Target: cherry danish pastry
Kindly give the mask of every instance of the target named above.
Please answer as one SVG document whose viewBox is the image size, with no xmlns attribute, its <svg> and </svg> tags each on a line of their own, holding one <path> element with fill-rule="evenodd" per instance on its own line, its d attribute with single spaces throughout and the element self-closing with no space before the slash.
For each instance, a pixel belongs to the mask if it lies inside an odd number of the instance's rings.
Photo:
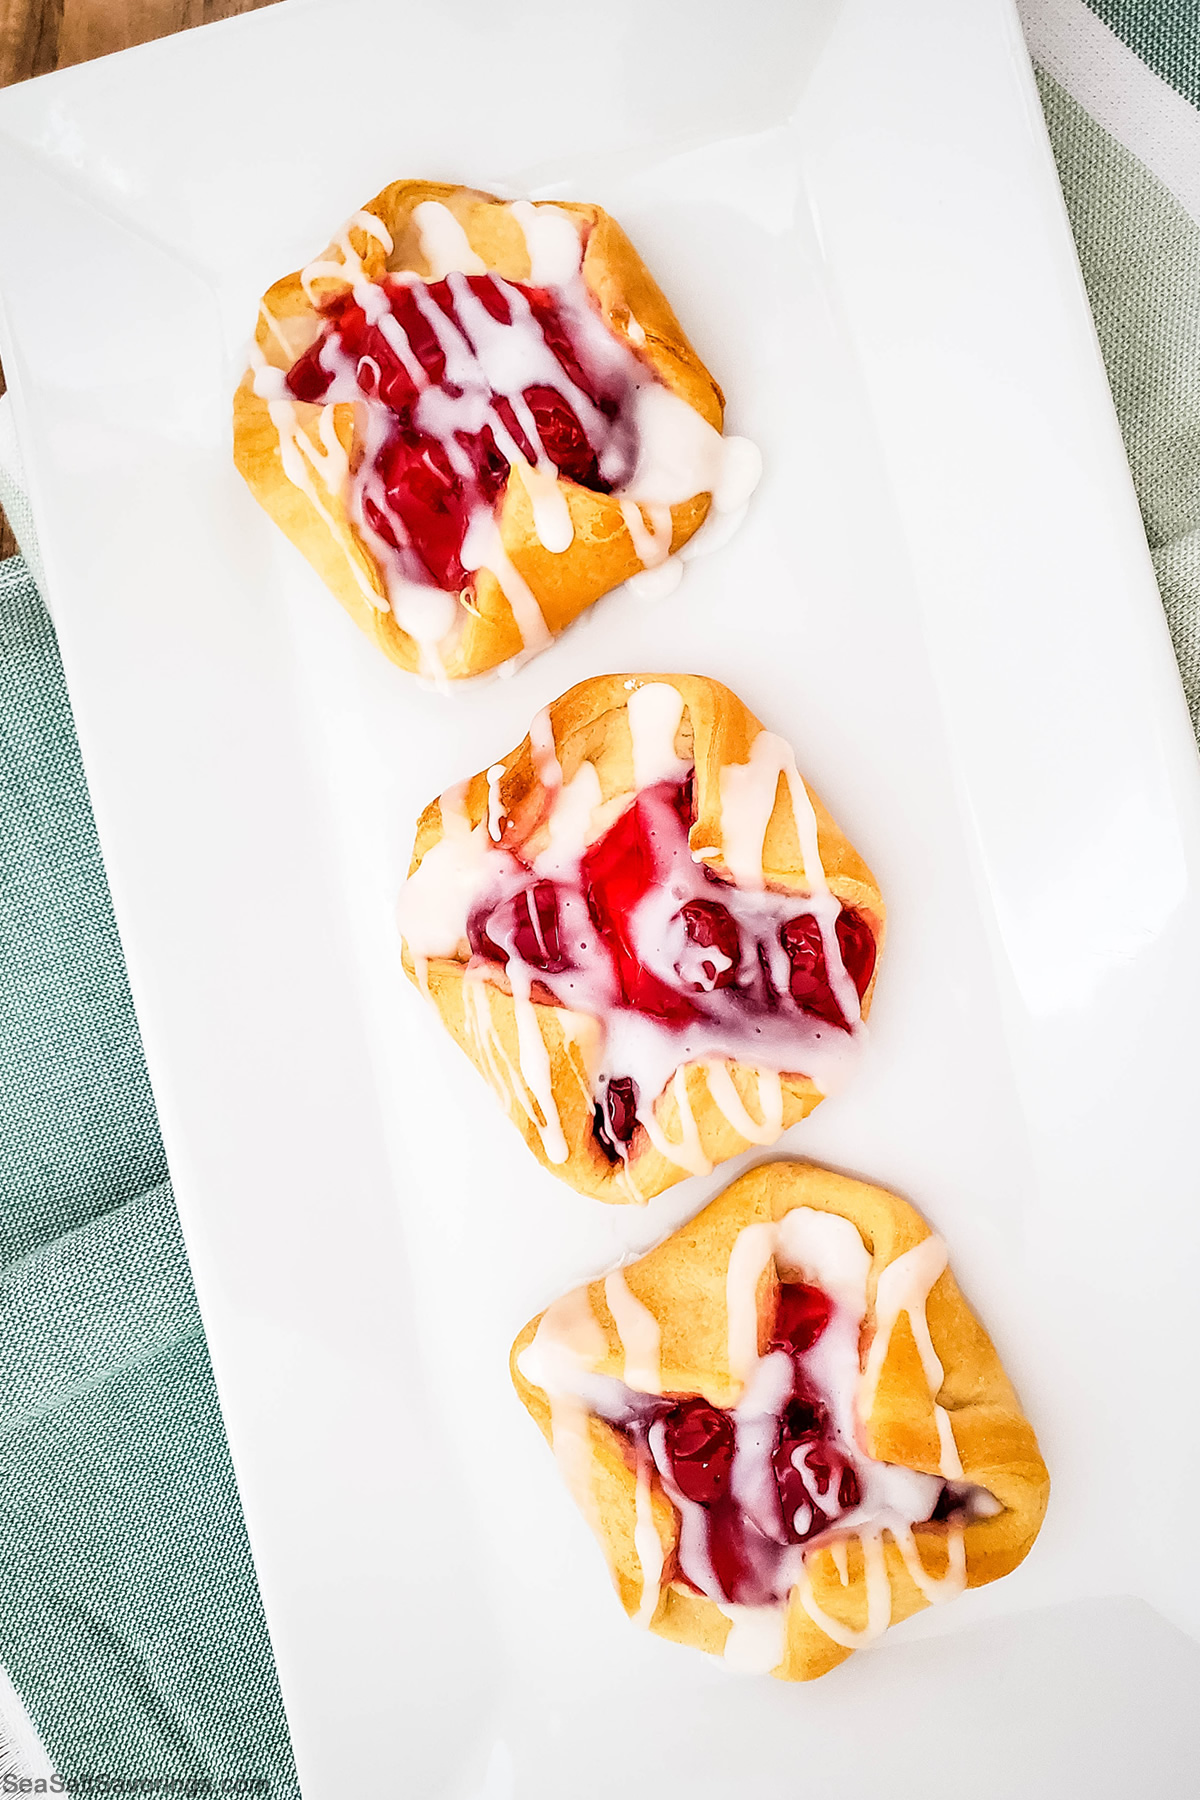
<svg viewBox="0 0 1200 1800">
<path fill-rule="evenodd" d="M 605 676 L 584 682 L 541 714 L 518 749 L 425 810 L 399 912 L 406 968 L 499 1096 L 539 1161 L 579 1190 L 609 1201 L 640 1201 L 753 1145 L 770 1143 L 851 1073 L 861 1045 L 884 927 L 884 907 L 872 874 L 798 774 L 792 752 L 721 685 L 700 677 Z"/>
<path fill-rule="evenodd" d="M 665 1243 L 638 1261 L 557 1301 L 519 1335 L 511 1361 L 518 1394 L 550 1442 L 582 1512 L 596 1531 L 627 1614 L 660 1635 L 725 1657 L 731 1664 L 799 1681 L 819 1676 L 917 1610 L 1008 1574 L 1025 1557 L 1041 1525 L 1050 1486 L 1035 1438 L 992 1346 L 947 1270 L 946 1248 L 909 1205 L 890 1193 L 799 1162 L 774 1162 L 743 1176 Z"/>
<path fill-rule="evenodd" d="M 632 576 L 667 589 L 679 575 L 675 556 L 711 511 L 737 512 L 757 480 L 757 453 L 743 440 L 722 438 L 723 398 L 627 237 L 601 208 L 573 203 L 508 202 L 468 188 L 401 180 L 368 202 L 315 262 L 274 284 L 261 302 L 250 366 L 234 399 L 235 462 L 260 502 L 309 560 L 351 615 L 395 663 L 439 680 L 473 676 L 540 648 L 601 595 Z"/>
</svg>

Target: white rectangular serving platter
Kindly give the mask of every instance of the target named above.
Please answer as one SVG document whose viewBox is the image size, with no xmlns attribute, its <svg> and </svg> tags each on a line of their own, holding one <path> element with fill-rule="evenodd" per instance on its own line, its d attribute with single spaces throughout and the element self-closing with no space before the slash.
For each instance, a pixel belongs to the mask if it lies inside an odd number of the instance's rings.
<svg viewBox="0 0 1200 1800">
<path fill-rule="evenodd" d="M 1193 1123 L 1200 1084 L 1200 785 L 1196 755 L 1023 46 L 1009 0 L 612 1 L 603 7 L 295 0 L 0 94 L 0 325 L 55 617 L 307 1800 L 770 1796 L 833 1792 L 989 1796 L 1184 1792 L 1200 1757 L 1195 1285 L 1200 1213 Z M 891 935 L 861 1075 L 780 1146 L 898 1188 L 935 1222 L 1037 1425 L 1055 1484 L 1043 1537 L 1013 1578 L 920 1617 L 808 1690 L 742 1676 L 633 1630 L 506 1374 L 511 1337 L 556 1292 L 655 1242 L 739 1170 L 684 1184 L 642 1212 L 584 1201 L 539 1169 L 401 973 L 392 913 L 420 806 L 521 739 L 535 710 L 588 673 L 688 669 L 720 676 L 781 734 L 883 882 Z M 335 224 L 400 173 L 601 201 L 629 228 L 727 393 L 729 426 L 761 444 L 767 473 L 742 533 L 655 605 L 616 593 L 514 678 L 443 698 L 400 674 L 368 647 L 243 490 L 230 465 L 229 403 L 261 290 L 318 251 Z"/>
</svg>

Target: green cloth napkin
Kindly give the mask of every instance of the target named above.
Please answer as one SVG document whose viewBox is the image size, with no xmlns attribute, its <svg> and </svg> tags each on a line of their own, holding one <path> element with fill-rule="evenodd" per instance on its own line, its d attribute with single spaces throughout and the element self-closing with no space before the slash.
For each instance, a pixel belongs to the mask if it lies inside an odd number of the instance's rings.
<svg viewBox="0 0 1200 1800">
<path fill-rule="evenodd" d="M 0 1352 L 0 1657 L 33 1725 L 0 1693 L 0 1795 L 6 1763 L 34 1782 L 55 1770 L 71 1791 L 116 1792 L 115 1777 L 159 1784 L 142 1792 L 235 1792 L 298 1797 L 288 1735 L 200 1319 L 179 1229 L 51 622 L 23 562 L 0 563 Z"/>
<path fill-rule="evenodd" d="M 7 742 L 0 788 L 0 1065 L 0 1185 L 0 1796 L 6 1765 L 49 1784 L 52 1767 L 84 1793 L 86 1777 L 139 1779 L 145 1791 L 298 1793 L 288 1737 L 198 1313 L 178 1228 L 51 627 L 21 561 L 0 565 L 0 728 Z M 1178 0 L 1019 0 L 1059 170 L 1192 714 L 1200 726 L 1200 5 Z"/>
<path fill-rule="evenodd" d="M 1018 0 L 1076 245 L 1194 726 L 1200 736 L 1200 3 L 1188 0 Z"/>
</svg>

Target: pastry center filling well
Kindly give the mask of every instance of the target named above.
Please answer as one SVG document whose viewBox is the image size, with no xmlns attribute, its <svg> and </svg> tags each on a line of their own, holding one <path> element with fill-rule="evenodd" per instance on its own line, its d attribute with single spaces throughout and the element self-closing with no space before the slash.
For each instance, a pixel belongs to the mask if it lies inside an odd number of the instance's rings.
<svg viewBox="0 0 1200 1800">
<path fill-rule="evenodd" d="M 779 1286 L 773 1324 L 752 1381 L 736 1409 L 718 1409 L 699 1395 L 642 1395 L 618 1383 L 593 1398 L 596 1412 L 621 1435 L 632 1467 L 652 1468 L 680 1517 L 674 1579 L 720 1603 L 756 1607 L 782 1604 L 800 1577 L 804 1549 L 820 1539 L 844 1537 L 888 1512 L 910 1524 L 960 1517 L 969 1503 L 966 1485 L 871 1460 L 859 1447 L 830 1400 L 819 1353 L 836 1309 L 823 1291 L 801 1282 Z"/>
<path fill-rule="evenodd" d="M 554 857 L 540 857 L 536 868 L 498 848 L 488 858 L 494 877 L 468 913 L 467 934 L 476 970 L 504 970 L 513 989 L 601 1019 L 606 1027 L 602 1062 L 595 1078 L 595 1137 L 611 1161 L 622 1157 L 675 1069 L 693 1061 L 730 1059 L 773 1070 L 807 1073 L 837 1057 L 858 1029 L 858 1006 L 874 970 L 876 946 L 865 919 L 830 898 L 740 889 L 694 859 L 688 841 L 694 817 L 693 774 L 648 785 L 595 842 L 551 870 Z"/>
<path fill-rule="evenodd" d="M 538 536 L 551 551 L 566 550 L 573 535 L 565 500 L 554 488 L 559 477 L 606 495 L 626 485 L 634 472 L 638 441 L 634 402 L 636 387 L 652 378 L 633 353 L 608 330 L 578 277 L 564 287 L 540 287 L 487 274 L 451 273 L 434 282 L 402 274 L 356 288 L 326 309 L 321 337 L 292 365 L 285 382 L 292 399 L 312 403 L 353 402 L 359 407 L 361 459 L 353 473 L 356 522 L 404 581 L 471 598 L 474 571 L 496 554 L 488 528 L 515 464 L 525 472 Z"/>
</svg>

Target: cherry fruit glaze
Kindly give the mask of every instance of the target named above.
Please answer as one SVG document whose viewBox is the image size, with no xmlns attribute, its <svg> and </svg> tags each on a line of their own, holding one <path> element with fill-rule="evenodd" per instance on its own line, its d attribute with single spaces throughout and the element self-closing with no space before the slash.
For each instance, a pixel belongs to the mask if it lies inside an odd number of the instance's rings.
<svg viewBox="0 0 1200 1800">
<path fill-rule="evenodd" d="M 430 283 L 390 278 L 375 289 L 377 317 L 369 318 L 352 294 L 335 300 L 325 311 L 322 335 L 293 365 L 285 381 L 292 398 L 304 402 L 361 401 L 387 414 L 382 428 L 368 436 L 374 461 L 362 504 L 367 525 L 395 552 L 407 580 L 459 593 L 472 578 L 461 557 L 473 515 L 493 511 L 507 484 L 511 463 L 496 436 L 506 439 L 530 465 L 550 463 L 560 476 L 593 491 L 611 493 L 632 471 L 635 443 L 628 401 L 640 367 L 631 353 L 598 369 L 558 292 L 487 275 L 453 275 Z M 562 377 L 525 386 L 517 400 L 492 386 L 534 338 Z M 451 346 L 453 379 L 448 376 L 447 344 Z"/>
<path fill-rule="evenodd" d="M 787 1552 L 834 1527 L 861 1502 L 861 1485 L 851 1456 L 836 1438 L 826 1407 L 805 1372 L 804 1359 L 822 1335 L 831 1317 L 831 1302 L 821 1290 L 799 1282 L 781 1285 L 766 1354 L 782 1352 L 791 1368 L 775 1411 L 752 1426 L 759 1460 L 769 1471 L 768 1481 L 756 1480 L 751 1504 L 735 1490 L 734 1469 L 739 1436 L 738 1416 L 696 1395 L 652 1397 L 623 1390 L 630 1397 L 626 1412 L 608 1416 L 635 1464 L 653 1462 L 674 1504 L 704 1509 L 700 1528 L 681 1531 L 675 1578 L 726 1603 L 757 1606 L 777 1603 L 786 1596 L 795 1559 Z M 687 1564 L 688 1548 L 700 1540 L 711 1571 Z"/>
<path fill-rule="evenodd" d="M 851 1028 L 831 984 L 820 923 L 811 911 L 781 918 L 780 895 L 744 892 L 704 869 L 706 895 L 685 900 L 649 942 L 642 903 L 663 888 L 673 859 L 683 857 L 694 872 L 686 842 L 694 816 L 692 778 L 649 785 L 598 841 L 587 848 L 572 881 L 530 877 L 527 887 L 478 903 L 468 922 L 468 939 L 474 956 L 505 966 L 514 954 L 535 975 L 555 976 L 599 958 L 612 1005 L 647 1017 L 683 1039 L 694 1025 L 728 1029 L 731 1043 L 752 1041 L 755 1022 L 790 1011 L 799 1029 L 807 1018 L 846 1032 Z M 633 1076 L 614 1069 L 596 1109 L 595 1134 L 605 1152 L 614 1160 L 636 1130 L 639 1096 Z M 861 1001 L 874 971 L 876 947 L 869 925 L 857 911 L 843 908 L 836 920 L 836 938 L 843 965 Z M 592 934 L 585 946 L 563 926 L 566 916 L 588 919 Z"/>
</svg>

